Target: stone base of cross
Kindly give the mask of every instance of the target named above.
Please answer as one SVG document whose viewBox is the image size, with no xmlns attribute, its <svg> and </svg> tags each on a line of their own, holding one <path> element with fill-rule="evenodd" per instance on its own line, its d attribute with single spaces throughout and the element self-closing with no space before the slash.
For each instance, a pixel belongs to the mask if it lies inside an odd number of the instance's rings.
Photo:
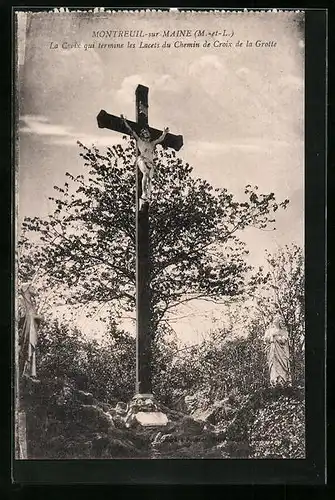
<svg viewBox="0 0 335 500">
<path fill-rule="evenodd" d="M 167 425 L 168 421 L 166 414 L 160 411 L 159 407 L 152 394 L 136 394 L 130 402 L 128 411 L 125 419 L 126 427 L 133 427 L 139 425 L 145 427 L 163 427 Z"/>
<path fill-rule="evenodd" d="M 141 199 L 142 195 L 141 186 L 142 174 L 137 164 L 136 171 L 137 184 L 136 199 L 136 321 L 137 329 L 136 342 L 137 346 L 136 353 L 136 381 L 135 396 L 129 404 L 129 410 L 126 420 L 128 426 L 136 423 L 146 426 L 157 426 L 166 425 L 167 421 L 166 415 L 159 411 L 159 407 L 155 401 L 152 392 L 152 379 L 151 360 L 152 356 L 151 341 L 152 325 L 150 295 L 151 251 L 149 237 L 149 202 Z M 136 91 L 136 122 L 125 120 L 120 117 L 108 114 L 105 110 L 101 110 L 97 117 L 98 127 L 105 128 L 135 137 L 137 141 L 144 130 L 148 132 L 151 140 L 161 144 L 163 148 L 172 148 L 177 151 L 183 146 L 183 136 L 166 133 L 148 126 L 148 87 L 138 85 Z"/>
</svg>

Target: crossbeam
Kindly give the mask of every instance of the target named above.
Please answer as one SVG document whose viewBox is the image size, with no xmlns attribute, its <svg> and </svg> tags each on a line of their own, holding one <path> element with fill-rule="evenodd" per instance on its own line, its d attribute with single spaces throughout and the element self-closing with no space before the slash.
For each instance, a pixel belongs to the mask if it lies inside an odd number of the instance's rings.
<svg viewBox="0 0 335 500">
<path fill-rule="evenodd" d="M 101 110 L 97 116 L 98 128 L 106 128 L 126 135 L 130 135 L 129 131 L 125 126 L 123 120 L 119 117 L 108 113 L 104 110 Z M 174 134 L 168 133 L 165 138 L 161 144 L 164 149 L 168 148 L 172 148 L 177 151 L 179 151 L 183 145 L 183 136 Z M 138 123 L 127 119 L 128 122 L 131 127 L 138 135 L 143 127 L 143 126 Z M 161 130 L 149 127 L 152 139 L 155 140 L 162 134 Z"/>
</svg>

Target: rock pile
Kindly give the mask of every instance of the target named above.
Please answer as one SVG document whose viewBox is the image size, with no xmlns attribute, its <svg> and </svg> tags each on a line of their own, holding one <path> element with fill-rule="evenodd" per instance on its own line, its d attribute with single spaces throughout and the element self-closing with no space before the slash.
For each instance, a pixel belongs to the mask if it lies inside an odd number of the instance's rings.
<svg viewBox="0 0 335 500">
<path fill-rule="evenodd" d="M 114 406 L 97 401 L 91 393 L 79 390 L 66 383 L 52 399 L 41 391 L 39 405 L 35 399 L 34 409 L 31 413 L 32 445 L 30 449 L 30 457 L 39 459 L 48 458 L 62 459 L 103 458 L 107 459 L 120 458 L 188 458 L 223 457 L 224 453 L 220 448 L 224 435 L 208 422 L 199 420 L 168 408 L 159 406 L 168 418 L 164 425 L 149 426 L 141 425 L 134 417 L 132 405 L 146 406 L 145 402 L 134 401 L 131 405 L 120 401 Z M 146 410 L 159 410 L 150 406 Z"/>
<path fill-rule="evenodd" d="M 63 386 L 61 391 L 56 391 L 50 397 L 50 386 L 47 392 L 42 383 L 28 413 L 29 429 L 27 429 L 30 443 L 28 454 L 29 458 L 45 459 L 94 458 L 114 459 L 121 458 L 152 458 L 157 459 L 174 458 L 262 458 L 266 456 L 290 458 L 303 458 L 303 399 L 291 391 L 267 389 L 253 394 L 241 402 L 238 409 L 232 400 L 226 399 L 210 404 L 206 401 L 203 405 L 194 404 L 189 415 L 159 405 L 159 408 L 153 407 L 151 402 L 133 400 L 130 404 L 123 402 L 108 404 L 97 401 L 92 394 L 68 385 Z M 140 423 L 138 419 L 133 418 L 135 405 L 141 406 L 136 410 L 155 411 L 160 410 L 166 414 L 168 422 L 160 426 L 147 426 Z"/>
<path fill-rule="evenodd" d="M 221 445 L 225 438 L 225 432 L 216 430 L 215 427 L 205 422 L 195 420 L 191 417 L 184 417 L 183 419 L 174 422 L 170 422 L 165 430 L 157 432 L 151 444 L 152 454 L 152 458 L 220 458 L 224 458 L 225 456 L 221 449 Z"/>
</svg>

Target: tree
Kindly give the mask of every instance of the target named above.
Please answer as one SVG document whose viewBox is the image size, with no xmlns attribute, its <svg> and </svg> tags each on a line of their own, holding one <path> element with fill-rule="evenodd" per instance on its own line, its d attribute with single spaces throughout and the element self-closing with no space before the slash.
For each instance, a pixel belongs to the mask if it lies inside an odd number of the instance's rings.
<svg viewBox="0 0 335 500">
<path fill-rule="evenodd" d="M 115 145 L 103 154 L 94 146 L 88 148 L 79 143 L 88 173 L 75 177 L 67 172 L 68 181 L 63 188 L 54 186 L 59 196 L 51 199 L 55 202 L 55 212 L 45 218 L 25 218 L 21 243 L 20 277 L 28 282 L 35 268 L 43 270 L 43 288 L 57 288 L 58 300 L 61 295 L 67 304 L 113 305 L 119 309 L 131 311 L 135 306 L 135 244 L 135 161 L 134 144 L 131 139 L 125 146 Z M 272 213 L 280 207 L 285 208 L 289 200 L 277 203 L 274 194 L 257 194 L 257 185 L 253 190 L 249 184 L 245 190 L 246 200 L 239 202 L 225 189 L 214 189 L 205 180 L 192 178 L 192 167 L 177 158 L 174 151 L 158 149 L 157 166 L 153 188 L 153 199 L 150 209 L 150 238 L 152 255 L 151 289 L 153 337 L 161 321 L 178 305 L 193 299 L 219 300 L 225 297 L 237 296 L 242 293 L 249 267 L 245 260 L 247 249 L 238 236 L 239 232 L 250 225 L 262 229 L 273 223 Z M 32 244 L 33 233 L 39 236 L 39 244 Z"/>
<path fill-rule="evenodd" d="M 260 270 L 254 278 L 254 282 L 256 287 L 257 305 L 260 316 L 262 322 L 263 330 L 267 327 L 276 313 L 279 313 L 288 332 L 289 338 L 290 360 L 293 383 L 303 385 L 304 381 L 304 350 L 305 328 L 305 299 L 304 286 L 305 282 L 304 263 L 304 256 L 301 247 L 293 244 L 280 249 L 273 255 L 267 253 L 267 268 Z"/>
</svg>

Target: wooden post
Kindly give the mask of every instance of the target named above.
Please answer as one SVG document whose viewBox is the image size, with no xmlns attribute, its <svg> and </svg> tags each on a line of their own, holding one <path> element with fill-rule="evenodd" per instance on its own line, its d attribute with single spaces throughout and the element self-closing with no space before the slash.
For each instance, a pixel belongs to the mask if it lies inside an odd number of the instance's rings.
<svg viewBox="0 0 335 500">
<path fill-rule="evenodd" d="M 145 202 L 140 210 L 139 203 L 142 194 L 141 187 L 142 173 L 137 166 L 136 213 L 136 291 L 137 295 L 136 306 L 136 394 L 152 394 L 151 353 L 152 355 L 151 345 L 152 329 L 150 297 L 150 256 L 149 233 L 149 204 Z M 148 88 L 141 85 L 136 88 L 136 120 L 141 128 L 148 128 Z"/>
</svg>

